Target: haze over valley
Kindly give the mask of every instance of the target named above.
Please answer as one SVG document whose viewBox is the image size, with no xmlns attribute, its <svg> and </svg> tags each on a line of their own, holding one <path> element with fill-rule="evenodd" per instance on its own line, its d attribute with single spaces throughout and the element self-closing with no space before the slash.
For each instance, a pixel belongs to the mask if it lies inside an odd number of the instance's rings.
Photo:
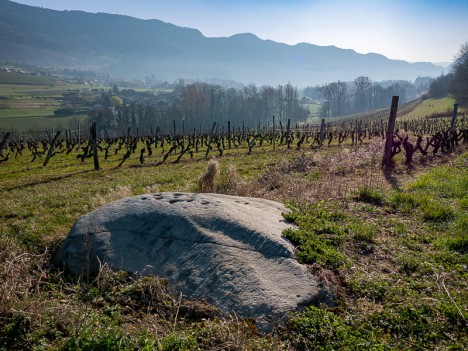
<svg viewBox="0 0 468 351">
<path fill-rule="evenodd" d="M 93 14 L 80 11 L 58 11 L 24 5 L 5 0 L 0 0 L 0 61 L 18 62 L 44 66 L 53 66 L 94 71 L 126 79 L 142 78 L 152 75 L 161 80 L 173 81 L 181 78 L 206 80 L 213 79 L 235 80 L 244 84 L 250 83 L 275 85 L 289 82 L 295 86 L 304 87 L 338 80 L 351 81 L 359 76 L 367 76 L 374 81 L 397 79 L 412 80 L 424 76 L 436 77 L 446 69 L 428 62 L 410 63 L 400 60 L 391 60 L 380 54 L 361 54 L 349 49 L 341 49 L 334 46 L 321 46 L 305 43 L 290 45 L 262 39 L 250 33 L 242 33 L 226 37 L 206 37 L 196 29 L 184 28 L 158 20 L 144 20 L 126 16 L 101 13 Z"/>
</svg>

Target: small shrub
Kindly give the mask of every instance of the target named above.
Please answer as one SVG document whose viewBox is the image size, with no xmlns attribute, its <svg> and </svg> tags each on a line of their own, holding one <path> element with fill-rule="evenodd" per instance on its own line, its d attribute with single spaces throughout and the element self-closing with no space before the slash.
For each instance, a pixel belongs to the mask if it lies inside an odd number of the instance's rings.
<svg viewBox="0 0 468 351">
<path fill-rule="evenodd" d="M 468 254 L 468 236 L 466 233 L 465 235 L 461 235 L 451 239 L 448 242 L 448 248 L 453 251 L 456 251 L 462 254 Z"/>
<path fill-rule="evenodd" d="M 241 196 L 246 195 L 246 183 L 243 179 L 238 173 L 236 167 L 233 165 L 229 165 L 227 171 L 222 171 L 220 174 L 219 181 L 216 188 L 218 192 L 224 194 L 237 195 Z"/>
</svg>

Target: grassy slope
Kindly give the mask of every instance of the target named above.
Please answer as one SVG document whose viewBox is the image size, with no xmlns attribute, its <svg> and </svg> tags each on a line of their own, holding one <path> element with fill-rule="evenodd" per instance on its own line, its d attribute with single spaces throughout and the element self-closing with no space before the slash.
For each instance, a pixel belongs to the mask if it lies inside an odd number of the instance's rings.
<svg viewBox="0 0 468 351">
<path fill-rule="evenodd" d="M 435 113 L 442 113 L 446 112 L 446 116 L 451 116 L 453 111 L 453 107 L 455 102 L 454 98 L 446 97 L 442 98 L 422 100 L 414 109 L 398 117 L 404 118 L 417 117 L 419 118 L 433 115 Z M 457 111 L 462 114 L 465 110 L 460 107 Z"/>
<path fill-rule="evenodd" d="M 286 234 L 299 244 L 298 257 L 305 262 L 338 294 L 337 308 L 311 308 L 293 316 L 286 327 L 269 336 L 258 336 L 250 324 L 214 317 L 207 306 L 195 306 L 189 301 L 178 302 L 157 279 L 134 280 L 124 274 L 104 271 L 98 279 L 87 284 L 49 271 L 47 263 L 54 249 L 66 235 L 78 216 L 116 199 L 137 194 L 160 191 L 197 191 L 196 180 L 206 167 L 201 153 L 178 164 L 138 167 L 138 157 L 133 155 L 120 169 L 114 169 L 123 155 L 111 156 L 107 161 L 101 160 L 102 171 L 92 171 L 92 161 L 78 162 L 75 154 L 54 156 L 46 169 L 26 151 L 15 160 L 0 164 L 0 251 L 2 279 L 0 322 L 1 329 L 0 348 L 45 349 L 155 349 L 170 350 L 211 349 L 217 347 L 236 349 L 382 349 L 467 348 L 468 342 L 465 332 L 468 296 L 466 286 L 468 260 L 466 239 L 468 191 L 468 154 L 437 157 L 416 162 L 415 168 L 408 173 L 399 158 L 396 171 L 388 176 L 379 171 L 381 141 L 375 141 L 361 147 L 326 148 L 322 150 L 301 152 L 280 148 L 274 153 L 268 145 L 248 156 L 245 149 L 228 151 L 219 160 L 222 171 L 218 192 L 263 197 L 284 201 L 291 200 L 294 211 L 287 218 L 299 224 L 301 231 Z M 158 148 L 146 163 L 154 163 L 162 158 Z"/>
</svg>

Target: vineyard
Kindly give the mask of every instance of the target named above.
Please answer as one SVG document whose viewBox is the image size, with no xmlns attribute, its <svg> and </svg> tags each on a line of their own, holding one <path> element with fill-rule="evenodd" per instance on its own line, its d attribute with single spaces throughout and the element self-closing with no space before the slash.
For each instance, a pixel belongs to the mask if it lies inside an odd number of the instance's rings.
<svg viewBox="0 0 468 351">
<path fill-rule="evenodd" d="M 77 159 L 84 163 L 86 159 L 93 159 L 95 170 L 100 168 L 100 159 L 119 168 L 125 164 L 134 164 L 131 160 L 138 160 L 140 165 L 159 165 L 166 162 L 178 163 L 185 159 L 206 159 L 212 156 L 220 157 L 226 153 L 245 153 L 249 154 L 258 149 L 262 150 L 280 148 L 301 150 L 302 149 L 350 145 L 357 146 L 375 138 L 385 139 L 389 121 L 381 117 L 389 111 L 380 111 L 361 119 L 327 122 L 322 118 L 320 125 L 306 124 L 291 126 L 290 120 L 284 125 L 273 117 L 271 125 L 257 128 L 232 127 L 228 120 L 226 127 L 214 122 L 209 131 L 195 130 L 186 132 L 184 126 L 179 132 L 174 121 L 172 130 L 164 135 L 157 127 L 153 135 L 139 136 L 130 129 L 124 134 L 110 136 L 107 130 L 102 131 L 104 136 L 98 137 L 96 122 L 92 124 L 87 133 L 81 130 L 45 131 L 34 136 L 30 133 L 18 135 L 6 132 L 0 143 L 0 163 L 5 163 L 12 159 L 29 157 L 31 163 L 40 162 L 45 167 L 55 155 L 65 154 L 69 159 Z M 468 142 L 468 124 L 464 114 L 459 117 L 455 109 L 453 118 L 413 118 L 396 120 L 394 128 L 393 154 L 399 153 L 403 147 L 406 154 L 406 164 L 411 164 L 414 152 L 418 151 L 423 155 L 452 152 L 459 144 Z"/>
<path fill-rule="evenodd" d="M 439 116 L 414 116 L 414 106 L 401 105 L 391 136 L 392 167 L 382 169 L 382 158 L 389 128 L 389 109 L 347 118 L 329 118 L 314 124 L 271 119 L 267 124 L 253 127 L 212 122 L 209 128 L 186 129 L 184 125 L 175 123 L 165 130 L 156 127 L 146 133 L 133 129 L 120 131 L 101 129 L 95 122 L 75 129 L 38 128 L 24 133 L 4 129 L 0 144 L 0 349 L 92 350 L 99 349 L 143 350 L 223 350 L 432 349 L 467 349 L 467 307 L 466 270 L 467 264 L 468 124 L 464 112 L 430 110 Z M 112 201 L 134 195 L 166 191 L 197 192 L 207 188 L 219 193 L 267 198 L 287 203 L 291 210 L 286 219 L 297 224 L 299 230 L 284 234 L 297 245 L 297 259 L 308 266 L 336 296 L 336 307 L 312 306 L 291 315 L 288 323 L 267 335 L 259 334 L 252 320 L 238 320 L 235 314 L 223 316 L 201 301 L 191 301 L 174 294 L 164 281 L 153 277 L 134 277 L 122 272 L 113 272 L 104 266 L 98 276 L 88 282 L 68 276 L 50 266 L 52 257 L 78 217 Z M 209 163 L 216 161 L 221 171 L 209 188 L 199 182 Z"/>
</svg>

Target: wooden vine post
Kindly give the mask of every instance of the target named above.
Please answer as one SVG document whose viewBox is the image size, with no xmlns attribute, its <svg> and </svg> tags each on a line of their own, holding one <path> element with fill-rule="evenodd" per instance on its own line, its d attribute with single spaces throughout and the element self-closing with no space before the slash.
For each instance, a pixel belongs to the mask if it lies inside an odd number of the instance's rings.
<svg viewBox="0 0 468 351">
<path fill-rule="evenodd" d="M 457 118 L 458 108 L 458 103 L 455 103 L 454 105 L 452 118 L 451 121 L 451 130 L 454 131 L 456 127 Z"/>
<path fill-rule="evenodd" d="M 93 154 L 94 168 L 95 170 L 99 170 L 99 163 L 97 149 L 97 137 L 96 122 L 92 122 L 91 130 L 91 134 L 93 150 Z"/>
<path fill-rule="evenodd" d="M 4 149 L 7 144 L 9 138 L 11 134 L 10 132 L 6 132 L 5 136 L 4 134 L 3 140 L 0 143 L 0 156 L 3 156 L 2 150 Z"/>
<path fill-rule="evenodd" d="M 273 136 L 272 140 L 273 144 L 273 150 L 275 150 L 276 146 L 276 136 L 275 121 L 275 117 L 273 114 Z"/>
<path fill-rule="evenodd" d="M 386 139 L 384 153 L 382 161 L 382 168 L 391 168 L 393 164 L 392 157 L 392 151 L 394 131 L 397 114 L 399 96 L 393 96 L 392 101 L 390 113 L 389 120 L 386 133 Z"/>
<path fill-rule="evenodd" d="M 322 119 L 321 122 L 319 136 L 319 142 L 320 146 L 322 145 L 325 137 L 325 119 Z"/>
</svg>

